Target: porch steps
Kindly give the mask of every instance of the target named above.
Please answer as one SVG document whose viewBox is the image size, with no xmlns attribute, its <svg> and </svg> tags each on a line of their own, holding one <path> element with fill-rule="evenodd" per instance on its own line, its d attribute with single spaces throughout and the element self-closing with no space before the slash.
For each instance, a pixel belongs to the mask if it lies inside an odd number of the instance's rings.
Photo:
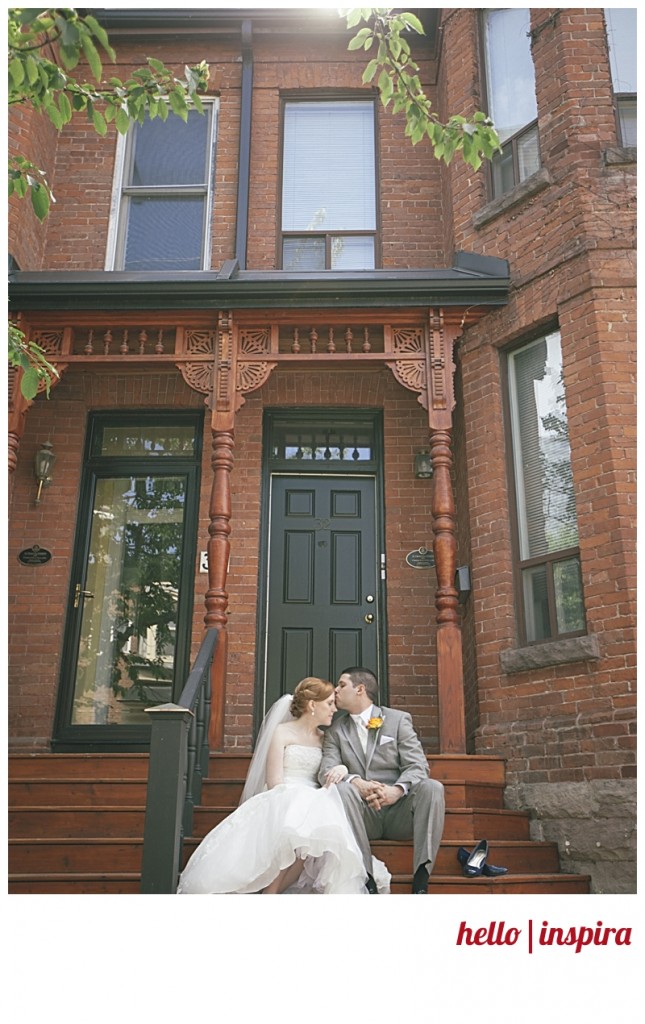
<svg viewBox="0 0 645 1024">
<path fill-rule="evenodd" d="M 9 757 L 9 893 L 139 893 L 148 758 L 146 754 L 16 754 Z M 444 835 L 429 889 L 429 893 L 588 893 L 589 877 L 560 873 L 556 844 L 530 841 L 528 813 L 503 809 L 504 763 L 500 758 L 447 755 L 428 757 L 432 775 L 445 783 L 447 808 Z M 184 840 L 184 864 L 205 833 L 226 817 L 238 803 L 250 755 L 211 754 L 209 778 L 204 781 L 201 806 L 195 809 L 194 835 Z M 509 867 L 509 874 L 494 878 L 464 879 L 456 855 L 459 845 L 472 846 L 484 835 L 490 842 L 490 862 Z M 374 842 L 374 852 L 392 871 L 392 893 L 410 892 L 412 865 L 411 843 Z"/>
</svg>

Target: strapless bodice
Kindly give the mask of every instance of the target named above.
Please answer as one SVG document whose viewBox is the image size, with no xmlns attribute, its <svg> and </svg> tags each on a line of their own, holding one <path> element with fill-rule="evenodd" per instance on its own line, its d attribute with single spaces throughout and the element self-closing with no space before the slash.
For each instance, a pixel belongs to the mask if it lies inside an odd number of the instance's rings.
<svg viewBox="0 0 645 1024">
<path fill-rule="evenodd" d="M 283 758 L 284 782 L 310 786 L 318 786 L 317 778 L 322 758 L 322 750 L 318 747 L 296 744 L 290 744 L 285 747 Z"/>
</svg>

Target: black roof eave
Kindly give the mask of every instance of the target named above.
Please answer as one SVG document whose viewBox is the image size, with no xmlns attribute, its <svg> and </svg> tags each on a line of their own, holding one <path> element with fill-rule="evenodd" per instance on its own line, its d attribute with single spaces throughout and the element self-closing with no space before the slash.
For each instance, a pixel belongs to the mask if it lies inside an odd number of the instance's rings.
<svg viewBox="0 0 645 1024">
<path fill-rule="evenodd" d="M 279 272 L 239 272 L 228 277 L 214 271 L 177 273 L 83 272 L 15 272 L 9 280 L 9 301 L 11 310 L 29 311 L 116 308 L 125 309 L 213 309 L 338 307 L 355 308 L 437 306 L 500 306 L 508 302 L 509 278 L 507 273 L 491 276 L 454 268 L 445 270 L 303 274 Z"/>
</svg>

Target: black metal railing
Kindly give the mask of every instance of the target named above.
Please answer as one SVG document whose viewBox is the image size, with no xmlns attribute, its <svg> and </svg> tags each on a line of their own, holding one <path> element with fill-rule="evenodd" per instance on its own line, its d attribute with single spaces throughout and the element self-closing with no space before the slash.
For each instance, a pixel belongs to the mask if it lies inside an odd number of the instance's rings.
<svg viewBox="0 0 645 1024">
<path fill-rule="evenodd" d="M 141 893 L 171 893 L 176 891 L 184 837 L 192 832 L 194 807 L 200 803 L 203 778 L 207 777 L 209 756 L 208 735 L 211 702 L 210 685 L 210 670 L 219 634 L 218 629 L 209 629 L 206 634 L 178 702 L 147 708 L 151 723 L 150 751 L 141 875 Z"/>
</svg>

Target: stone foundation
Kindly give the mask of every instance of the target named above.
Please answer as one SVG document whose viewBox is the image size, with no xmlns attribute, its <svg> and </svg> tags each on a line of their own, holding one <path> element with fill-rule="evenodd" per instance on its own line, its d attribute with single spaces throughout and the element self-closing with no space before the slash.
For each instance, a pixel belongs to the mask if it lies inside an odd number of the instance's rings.
<svg viewBox="0 0 645 1024">
<path fill-rule="evenodd" d="M 623 894 L 636 893 L 636 784 L 634 780 L 597 780 L 580 783 L 519 784 L 507 787 L 505 794 L 505 805 L 510 809 L 525 809 L 531 814 L 531 840 L 558 842 L 561 870 L 569 873 L 591 875 L 591 892 L 599 894 Z"/>
</svg>

